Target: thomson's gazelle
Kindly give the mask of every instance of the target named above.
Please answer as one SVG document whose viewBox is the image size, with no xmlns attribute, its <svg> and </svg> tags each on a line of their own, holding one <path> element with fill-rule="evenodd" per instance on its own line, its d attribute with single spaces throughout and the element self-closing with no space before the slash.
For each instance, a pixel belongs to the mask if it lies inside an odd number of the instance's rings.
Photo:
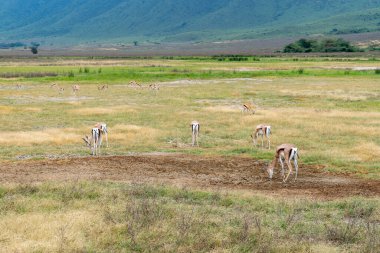
<svg viewBox="0 0 380 253">
<path fill-rule="evenodd" d="M 95 127 L 99 129 L 102 135 L 104 135 L 106 140 L 106 146 L 108 149 L 108 131 L 106 123 L 100 122 L 99 122 L 95 124 Z M 101 141 L 100 144 L 101 146 Z"/>
<path fill-rule="evenodd" d="M 298 175 L 298 160 L 297 160 L 299 157 L 298 153 L 298 149 L 295 145 L 291 144 L 283 144 L 279 146 L 278 146 L 276 150 L 275 157 L 269 166 L 268 165 L 267 171 L 269 175 L 269 178 L 272 179 L 274 169 L 276 168 L 278 161 L 281 165 L 281 174 L 283 178 L 283 182 L 286 182 L 289 176 L 292 172 L 293 171 L 291 163 L 291 161 L 293 162 L 295 169 L 295 179 L 293 180 L 296 180 Z M 285 178 L 284 163 L 285 162 L 289 170 L 289 171 L 286 177 Z"/>
<path fill-rule="evenodd" d="M 96 128 L 92 128 L 91 133 L 91 138 L 89 138 L 86 134 L 85 138 L 82 138 L 86 144 L 91 150 L 92 155 L 98 155 L 100 152 L 100 148 L 102 136 L 101 132 L 99 128 L 95 127 Z"/>
<path fill-rule="evenodd" d="M 75 96 L 80 89 L 80 86 L 78 85 L 74 85 L 72 86 L 72 90 L 74 94 Z"/>
<path fill-rule="evenodd" d="M 196 145 L 195 144 L 196 142 L 197 146 L 199 146 L 198 141 L 199 133 L 200 129 L 200 125 L 198 121 L 193 121 L 191 122 L 192 136 L 192 146 Z"/>
<path fill-rule="evenodd" d="M 253 145 L 256 146 L 257 146 L 257 140 L 260 135 L 261 137 L 262 143 L 262 147 L 264 147 L 263 142 L 264 144 L 264 134 L 267 140 L 268 148 L 269 150 L 270 148 L 270 142 L 271 126 L 269 125 L 260 124 L 262 125 L 257 125 L 255 130 L 253 134 L 251 136 L 253 141 Z"/>
</svg>

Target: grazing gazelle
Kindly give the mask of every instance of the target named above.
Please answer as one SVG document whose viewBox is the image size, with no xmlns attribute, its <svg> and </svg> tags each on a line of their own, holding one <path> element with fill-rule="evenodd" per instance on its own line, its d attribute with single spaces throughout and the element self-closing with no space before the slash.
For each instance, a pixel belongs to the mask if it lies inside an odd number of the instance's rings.
<svg viewBox="0 0 380 253">
<path fill-rule="evenodd" d="M 291 144 L 283 144 L 279 146 L 278 146 L 276 150 L 275 157 L 269 166 L 268 165 L 267 171 L 269 175 L 269 178 L 272 179 L 274 169 L 276 168 L 278 161 L 281 165 L 281 174 L 283 178 L 283 182 L 286 182 L 289 176 L 292 172 L 293 171 L 291 163 L 292 160 L 295 168 L 295 180 L 297 179 L 298 171 L 298 163 L 297 159 L 299 158 L 298 152 L 298 148 L 295 145 Z M 289 171 L 286 177 L 285 178 L 284 162 L 285 162 L 289 170 Z"/>
<path fill-rule="evenodd" d="M 193 121 L 191 122 L 192 136 L 192 146 L 196 145 L 195 144 L 196 142 L 197 146 L 199 146 L 198 141 L 199 133 L 200 129 L 200 125 L 198 121 Z"/>
<path fill-rule="evenodd" d="M 80 86 L 78 85 L 73 85 L 72 88 L 73 94 L 74 92 L 75 96 L 80 89 Z"/>
<path fill-rule="evenodd" d="M 262 143 L 262 147 L 264 147 L 264 134 L 267 140 L 268 148 L 269 150 L 270 148 L 270 141 L 271 127 L 270 125 L 260 124 L 261 125 L 257 125 L 255 131 L 251 136 L 253 140 L 253 144 L 256 148 L 257 144 L 257 140 L 260 135 L 261 137 Z"/>
<path fill-rule="evenodd" d="M 129 82 L 129 85 L 133 87 L 137 87 L 136 86 L 141 88 L 142 87 L 141 84 L 140 84 L 137 82 L 133 80 Z"/>
<path fill-rule="evenodd" d="M 65 89 L 63 87 L 59 87 L 58 90 L 60 95 L 62 95 L 64 93 Z"/>
<path fill-rule="evenodd" d="M 100 130 L 101 134 L 105 136 L 106 142 L 106 146 L 108 149 L 108 131 L 106 123 L 102 122 L 97 122 L 99 123 L 96 123 L 94 127 L 98 128 Z M 101 145 L 102 141 L 102 140 L 101 138 L 99 146 Z"/>
<path fill-rule="evenodd" d="M 243 113 L 245 112 L 249 112 L 247 113 L 252 112 L 250 113 L 255 114 L 256 109 L 256 105 L 252 103 L 244 103 L 242 107 L 243 107 Z"/>
<path fill-rule="evenodd" d="M 82 138 L 86 144 L 91 150 L 92 155 L 98 155 L 100 152 L 100 148 L 102 136 L 102 134 L 99 128 L 95 127 L 96 128 L 92 128 L 91 133 L 91 138 L 89 138 L 86 134 L 85 138 Z"/>
<path fill-rule="evenodd" d="M 106 85 L 99 85 L 98 88 L 99 91 L 107 90 L 108 88 L 108 84 L 104 84 Z"/>
</svg>

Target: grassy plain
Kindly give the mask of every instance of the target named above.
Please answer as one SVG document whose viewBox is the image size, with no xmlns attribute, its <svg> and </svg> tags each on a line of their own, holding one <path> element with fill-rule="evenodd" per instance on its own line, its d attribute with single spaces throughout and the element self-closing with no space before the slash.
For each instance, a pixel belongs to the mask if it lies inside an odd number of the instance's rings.
<svg viewBox="0 0 380 253">
<path fill-rule="evenodd" d="M 102 152 L 108 155 L 141 152 L 175 152 L 209 155 L 247 156 L 265 160 L 272 159 L 273 150 L 253 149 L 249 136 L 256 125 L 262 123 L 272 124 L 272 146 L 290 141 L 300 148 L 301 163 L 321 165 L 325 171 L 351 174 L 372 179 L 380 179 L 380 73 L 371 68 L 380 68 L 380 60 L 360 58 L 311 58 L 300 59 L 278 58 L 250 58 L 244 62 L 221 61 L 206 58 L 101 59 L 75 58 L 0 59 L 0 75 L 14 78 L 0 78 L 0 117 L 2 128 L 0 135 L 0 160 L 39 159 L 51 157 L 84 156 L 90 154 L 81 139 L 97 121 L 103 121 L 108 123 L 110 147 Z M 104 251 L 229 252 L 334 252 L 339 250 L 373 252 L 380 248 L 373 235 L 379 235 L 379 199 L 354 198 L 330 201 L 301 200 L 263 196 L 246 192 L 232 193 L 197 191 L 193 189 L 180 189 L 163 186 L 143 186 L 118 183 L 69 182 L 64 184 L 15 185 L 11 183 L 0 187 L 0 222 L 1 226 L 0 243 L 6 251 L 81 251 L 100 252 Z M 201 123 L 200 148 L 192 148 L 189 122 L 196 119 Z M 255 102 L 259 106 L 255 115 L 241 113 L 242 102 Z M 70 86 L 79 83 L 81 88 L 77 95 L 73 95 Z M 160 91 L 154 91 L 147 87 L 152 83 L 160 83 Z M 142 83 L 143 87 L 132 87 L 128 84 L 132 79 Z M 49 87 L 53 83 L 66 89 L 61 95 L 55 87 Z M 109 84 L 108 90 L 98 91 L 97 85 Z M 42 73 L 52 73 L 57 76 L 44 77 Z M 359 67 L 369 70 L 352 70 Z"/>
<path fill-rule="evenodd" d="M 205 58 L 181 60 L 149 59 L 96 59 L 48 59 L 1 62 L 0 73 L 56 73 L 57 76 L 29 78 L 2 78 L 0 119 L 4 128 L 0 135 L 0 159 L 13 159 L 26 154 L 35 157 L 46 155 L 84 155 L 89 152 L 81 144 L 81 137 L 89 132 L 90 127 L 97 121 L 107 122 L 109 126 L 111 147 L 104 152 L 110 154 L 124 154 L 128 152 L 149 152 L 154 151 L 233 155 L 243 154 L 263 159 L 271 158 L 273 152 L 252 148 L 249 136 L 257 124 L 264 123 L 273 125 L 273 146 L 289 141 L 300 147 L 303 163 L 321 164 L 330 170 L 351 172 L 372 178 L 380 178 L 379 170 L 380 162 L 378 155 L 380 151 L 380 74 L 376 74 L 375 70 L 355 71 L 348 68 L 379 67 L 380 62 L 374 60 L 356 59 L 283 59 L 262 58 L 258 62 L 256 58 L 247 62 L 221 62 Z M 188 124 L 194 118 L 202 123 L 201 147 L 197 149 L 188 149 L 189 137 Z M 241 114 L 241 104 L 252 100 L 260 107 L 255 115 Z M 157 92 L 149 90 L 148 83 L 160 83 L 161 89 Z M 81 84 L 81 91 L 75 96 L 71 90 L 71 84 Z M 142 83 L 143 88 L 129 87 L 128 82 L 134 80 Z M 61 95 L 56 88 L 49 88 L 53 82 L 66 89 Z M 109 89 L 101 92 L 96 88 L 101 84 L 109 84 Z M 16 84 L 22 85 L 17 89 Z"/>
</svg>

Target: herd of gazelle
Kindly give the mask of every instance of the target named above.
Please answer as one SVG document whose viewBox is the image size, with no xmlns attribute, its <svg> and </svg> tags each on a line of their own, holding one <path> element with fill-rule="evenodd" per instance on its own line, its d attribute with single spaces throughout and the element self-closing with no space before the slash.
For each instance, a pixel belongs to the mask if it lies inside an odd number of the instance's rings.
<svg viewBox="0 0 380 253">
<path fill-rule="evenodd" d="M 297 159 L 299 158 L 298 149 L 294 144 L 282 144 L 276 148 L 275 157 L 268 167 L 267 171 L 270 179 L 272 179 L 274 170 L 279 163 L 281 166 L 281 174 L 285 183 L 293 171 L 292 161 L 295 169 L 295 180 L 297 179 L 298 171 L 298 163 Z M 103 136 L 105 136 L 107 145 L 108 148 L 108 132 L 106 123 L 98 123 L 91 129 L 91 137 L 85 136 L 83 139 L 87 146 L 91 148 L 92 155 L 99 155 Z M 252 135 L 253 146 L 257 147 L 258 138 L 261 137 L 261 146 L 264 147 L 264 137 L 266 138 L 267 144 L 267 148 L 270 149 L 270 144 L 271 126 L 269 125 L 261 124 L 257 125 Z M 198 140 L 200 129 L 200 123 L 197 121 L 191 121 L 192 139 L 192 146 L 199 146 Z M 254 114 L 257 107 L 254 103 L 245 103 L 243 106 L 243 112 L 246 112 Z M 80 89 L 80 85 L 73 85 L 72 89 L 75 96 Z M 65 89 L 53 83 L 50 87 L 57 88 L 61 94 Z M 140 87 L 142 85 L 132 80 L 129 84 L 131 86 Z M 148 87 L 153 90 L 159 90 L 159 86 L 155 84 L 152 84 Z M 108 89 L 108 85 L 98 86 L 98 90 L 104 90 Z M 289 170 L 287 175 L 285 177 L 285 163 Z"/>
<path fill-rule="evenodd" d="M 291 164 L 292 161 L 295 169 L 295 176 L 294 180 L 296 180 L 298 175 L 298 160 L 299 156 L 298 153 L 298 149 L 295 145 L 291 144 L 280 144 L 276 149 L 275 156 L 273 160 L 270 164 L 267 169 L 268 174 L 270 179 L 272 179 L 275 167 L 276 168 L 279 162 L 281 166 L 281 174 L 284 182 L 286 182 L 293 171 L 293 168 Z M 253 145 L 257 148 L 257 140 L 261 135 L 262 145 L 260 146 L 264 147 L 264 136 L 266 137 L 268 146 L 267 144 L 268 149 L 270 149 L 270 142 L 271 126 L 269 125 L 261 124 L 256 126 L 256 128 L 251 136 L 253 141 Z M 191 121 L 192 137 L 192 146 L 198 145 L 199 147 L 198 140 L 200 128 L 200 123 L 197 121 Z M 285 177 L 285 163 L 288 168 L 288 173 Z"/>
</svg>

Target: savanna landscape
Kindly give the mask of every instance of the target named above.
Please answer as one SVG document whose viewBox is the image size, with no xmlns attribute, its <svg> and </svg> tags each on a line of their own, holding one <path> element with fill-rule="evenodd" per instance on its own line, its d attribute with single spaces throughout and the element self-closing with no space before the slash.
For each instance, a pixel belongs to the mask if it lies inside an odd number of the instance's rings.
<svg viewBox="0 0 380 253">
<path fill-rule="evenodd" d="M 380 253 L 380 0 L 303 0 L 191 0 L 2 0 L 0 13 L 0 252 L 275 252 L 351 252 Z"/>
<path fill-rule="evenodd" d="M 309 57 L 286 56 L 150 57 L 110 58 L 104 57 L 5 57 L 0 59 L 0 116 L 2 125 L 0 143 L 0 251 L 5 252 L 380 252 L 380 218 L 380 60 L 363 55 L 359 56 Z M 274 157 L 276 145 L 293 142 L 299 149 L 299 172 L 297 180 L 283 182 L 277 166 L 273 179 L 269 180 L 266 168 Z M 107 122 L 109 147 L 103 142 L 98 156 L 91 156 L 91 151 L 82 140 L 97 122 Z M 251 136 L 257 124 L 271 124 L 271 150 L 253 145 Z M 192 146 L 190 123 L 193 119 L 200 122 L 199 146 Z M 255 113 L 243 111 L 243 103 L 255 104 Z M 79 85 L 80 89 L 73 91 L 73 85 Z"/>
</svg>

